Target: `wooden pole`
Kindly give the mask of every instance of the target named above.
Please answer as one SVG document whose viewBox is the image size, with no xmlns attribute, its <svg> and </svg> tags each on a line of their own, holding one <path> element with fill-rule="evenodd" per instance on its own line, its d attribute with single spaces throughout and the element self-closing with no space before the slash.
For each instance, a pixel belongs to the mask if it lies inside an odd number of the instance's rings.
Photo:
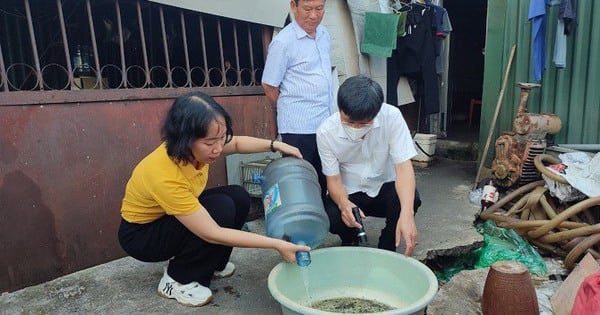
<svg viewBox="0 0 600 315">
<path fill-rule="evenodd" d="M 482 168 L 487 156 L 487 154 L 493 134 L 499 113 L 503 98 L 504 93 L 506 86 L 508 77 L 511 67 L 516 49 L 516 45 L 513 45 L 511 49 L 508 63 L 505 72 L 502 85 L 497 102 L 495 112 L 491 124 L 486 142 L 478 168 L 477 174 L 475 180 L 474 189 L 476 189 L 479 178 L 480 177 Z"/>
</svg>

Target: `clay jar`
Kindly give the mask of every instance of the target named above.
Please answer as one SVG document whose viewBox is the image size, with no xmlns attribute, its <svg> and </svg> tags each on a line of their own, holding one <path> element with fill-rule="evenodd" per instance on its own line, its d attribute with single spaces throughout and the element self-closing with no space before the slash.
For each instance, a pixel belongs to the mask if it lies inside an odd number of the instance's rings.
<svg viewBox="0 0 600 315">
<path fill-rule="evenodd" d="M 539 307 L 533 282 L 527 269 L 523 264 L 513 261 L 498 261 L 493 264 L 488 273 L 484 287 L 482 301 L 482 311 L 484 315 L 492 315 L 539 314 Z"/>
</svg>

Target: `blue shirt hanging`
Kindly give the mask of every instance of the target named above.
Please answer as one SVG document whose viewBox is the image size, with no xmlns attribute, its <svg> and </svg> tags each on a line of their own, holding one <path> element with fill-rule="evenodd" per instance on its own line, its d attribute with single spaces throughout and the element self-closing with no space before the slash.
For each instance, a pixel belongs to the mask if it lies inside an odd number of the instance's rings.
<svg viewBox="0 0 600 315">
<path fill-rule="evenodd" d="M 546 10 L 547 0 L 531 0 L 529 10 L 528 19 L 533 22 L 532 33 L 532 50 L 533 76 L 536 81 L 540 81 L 542 78 L 542 74 L 545 69 L 546 59 L 545 61 L 546 49 L 545 44 L 546 22 Z"/>
</svg>

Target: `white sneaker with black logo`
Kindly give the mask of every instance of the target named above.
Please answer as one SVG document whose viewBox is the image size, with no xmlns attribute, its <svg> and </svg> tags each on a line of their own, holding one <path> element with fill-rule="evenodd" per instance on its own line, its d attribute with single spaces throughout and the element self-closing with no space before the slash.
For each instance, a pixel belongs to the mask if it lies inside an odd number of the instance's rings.
<svg viewBox="0 0 600 315">
<path fill-rule="evenodd" d="M 233 263 L 229 262 L 228 262 L 223 270 L 219 271 L 215 271 L 213 275 L 213 278 L 216 279 L 226 278 L 230 277 L 234 274 L 235 270 L 235 266 Z"/>
<path fill-rule="evenodd" d="M 212 299 L 212 293 L 210 289 L 194 281 L 187 284 L 180 284 L 169 276 L 167 272 L 167 268 L 165 267 L 164 273 L 158 285 L 158 293 L 161 297 L 176 299 L 181 304 L 187 306 L 202 306 L 208 304 Z"/>
</svg>

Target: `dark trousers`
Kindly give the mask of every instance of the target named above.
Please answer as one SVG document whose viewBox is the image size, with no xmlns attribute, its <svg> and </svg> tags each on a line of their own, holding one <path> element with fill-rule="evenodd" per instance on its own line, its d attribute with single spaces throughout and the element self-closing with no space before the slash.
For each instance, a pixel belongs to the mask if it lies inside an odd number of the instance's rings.
<svg viewBox="0 0 600 315">
<path fill-rule="evenodd" d="M 215 271 L 224 269 L 231 255 L 232 247 L 208 243 L 191 232 L 178 220 L 173 215 L 165 215 L 158 220 L 145 224 L 136 224 L 121 220 L 119 231 L 119 240 L 122 248 L 132 257 L 145 262 L 156 262 L 169 260 L 168 273 L 177 282 L 185 284 L 196 281 L 205 286 L 209 286 Z M 233 185 L 218 187 L 204 191 L 199 198 L 201 204 L 206 208 L 213 219 L 221 226 L 240 230 L 245 222 L 249 211 L 250 203 L 250 196 L 241 186 Z"/>
<path fill-rule="evenodd" d="M 378 248 L 396 251 L 395 238 L 396 225 L 400 214 L 400 202 L 395 189 L 395 182 L 388 182 L 383 185 L 377 196 L 371 197 L 362 192 L 357 192 L 349 195 L 349 200 L 358 206 L 366 216 L 370 216 L 386 218 L 385 226 L 381 231 L 379 239 Z M 328 195 L 325 201 L 325 209 L 329 217 L 331 233 L 339 235 L 342 241 L 342 245 L 358 245 L 357 232 L 356 228 L 348 227 L 342 220 L 340 210 Z M 414 212 L 416 214 L 418 208 L 421 204 L 419 193 L 415 189 Z"/>
<path fill-rule="evenodd" d="M 324 199 L 327 191 L 325 176 L 323 175 L 320 157 L 318 151 L 316 139 L 316 134 L 280 134 L 283 142 L 298 148 L 302 154 L 304 159 L 310 163 L 315 169 L 317 173 L 318 179 L 319 184 L 321 188 L 322 199 Z"/>
</svg>

